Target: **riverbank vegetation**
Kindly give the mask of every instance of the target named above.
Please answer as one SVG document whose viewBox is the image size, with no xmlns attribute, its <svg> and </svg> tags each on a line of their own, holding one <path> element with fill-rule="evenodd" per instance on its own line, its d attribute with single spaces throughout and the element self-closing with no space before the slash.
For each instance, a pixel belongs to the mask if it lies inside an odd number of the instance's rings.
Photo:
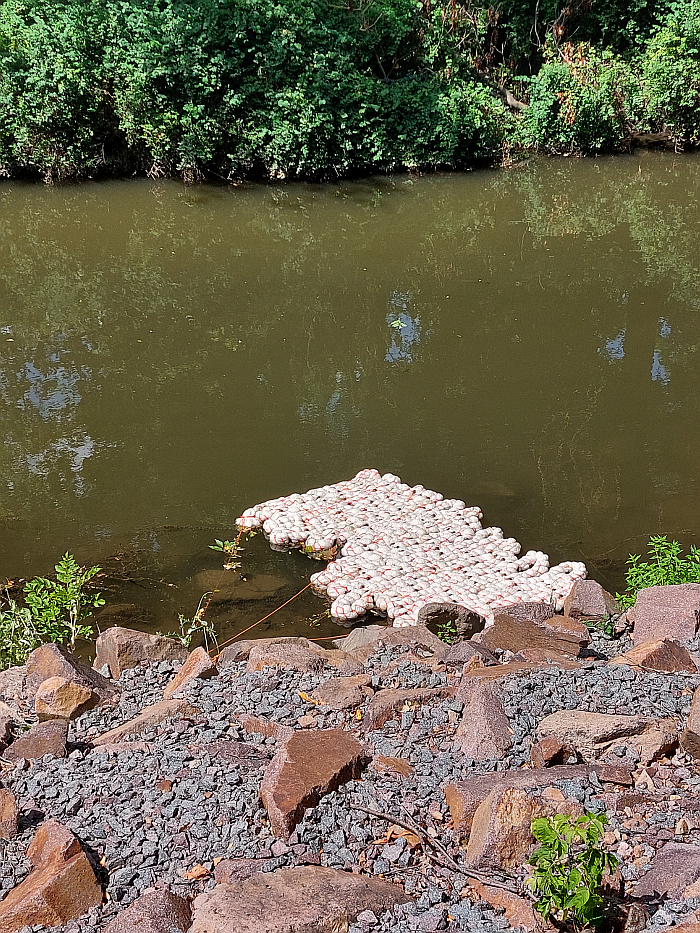
<svg viewBox="0 0 700 933">
<path fill-rule="evenodd" d="M 626 149 L 639 134 L 654 133 L 681 149 L 700 139 L 700 0 L 507 0 L 488 6 L 466 0 L 119 0 L 8 0 L 0 6 L 0 175 L 42 176 L 48 180 L 104 174 L 181 175 L 185 180 L 226 178 L 332 177 L 353 172 L 435 167 L 462 167 L 482 158 L 500 161 L 528 148 L 554 153 L 598 153 Z"/>
</svg>

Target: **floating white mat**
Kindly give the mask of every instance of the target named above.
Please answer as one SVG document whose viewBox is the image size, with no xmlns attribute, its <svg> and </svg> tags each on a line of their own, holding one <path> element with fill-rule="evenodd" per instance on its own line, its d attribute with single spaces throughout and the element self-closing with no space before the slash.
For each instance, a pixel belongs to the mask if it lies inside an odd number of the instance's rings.
<svg viewBox="0 0 700 933">
<path fill-rule="evenodd" d="M 340 555 L 323 570 L 310 576 L 314 588 L 332 599 L 331 615 L 340 620 L 353 620 L 371 609 L 386 613 L 396 627 L 416 624 L 420 607 L 433 602 L 455 602 L 489 619 L 502 608 L 521 601 L 550 601 L 559 607 L 575 581 L 587 577 L 584 563 L 567 561 L 550 568 L 546 553 L 531 550 L 518 559 L 521 546 L 514 538 L 504 538 L 501 528 L 481 526 L 482 511 L 418 485 L 410 488 L 396 476 L 367 469 L 351 480 L 271 500 L 246 510 L 237 522 L 240 529 L 262 528 L 274 547 L 307 547 L 318 553 L 338 545 Z"/>
</svg>

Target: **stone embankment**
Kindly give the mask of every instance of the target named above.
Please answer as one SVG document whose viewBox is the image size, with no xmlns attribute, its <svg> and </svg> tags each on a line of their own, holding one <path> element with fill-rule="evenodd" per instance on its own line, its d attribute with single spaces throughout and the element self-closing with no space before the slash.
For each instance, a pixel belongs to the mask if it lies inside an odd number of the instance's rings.
<svg viewBox="0 0 700 933">
<path fill-rule="evenodd" d="M 533 817 L 604 811 L 609 822 L 605 845 L 619 856 L 619 872 L 606 881 L 612 929 L 700 933 L 700 681 L 697 665 L 700 585 L 660 588 L 641 594 L 634 613 L 623 615 L 596 583 L 577 582 L 560 616 L 541 604 L 522 604 L 498 615 L 483 631 L 450 647 L 425 628 L 358 627 L 328 651 L 301 637 L 234 643 L 214 663 L 201 648 L 189 654 L 170 640 L 114 627 L 99 637 L 94 671 L 54 644 L 36 649 L 25 666 L 0 673 L 0 930 L 4 933 L 58 928 L 69 933 L 187 933 L 338 933 L 534 930 L 535 916 L 525 886 Z M 590 633 L 584 622 L 611 615 L 616 634 Z"/>
</svg>

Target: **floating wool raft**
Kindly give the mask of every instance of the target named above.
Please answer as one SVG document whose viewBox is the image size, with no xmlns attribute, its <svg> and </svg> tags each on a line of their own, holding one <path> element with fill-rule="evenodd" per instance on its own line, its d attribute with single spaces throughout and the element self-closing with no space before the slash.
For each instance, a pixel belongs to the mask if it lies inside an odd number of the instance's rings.
<svg viewBox="0 0 700 933">
<path fill-rule="evenodd" d="M 564 562 L 550 569 L 548 555 L 532 549 L 520 558 L 521 545 L 513 538 L 504 538 L 501 528 L 481 526 L 482 510 L 416 485 L 411 488 L 394 475 L 363 469 L 354 479 L 271 500 L 246 510 L 236 523 L 243 530 L 262 528 L 274 548 L 303 546 L 317 554 L 337 546 L 339 557 L 310 579 L 314 589 L 332 599 L 331 616 L 339 620 L 352 620 L 371 610 L 386 614 L 396 627 L 416 624 L 421 607 L 434 602 L 454 602 L 488 618 L 506 606 L 523 601 L 551 601 L 559 607 L 575 581 L 586 578 L 586 566 L 579 562 Z"/>
</svg>

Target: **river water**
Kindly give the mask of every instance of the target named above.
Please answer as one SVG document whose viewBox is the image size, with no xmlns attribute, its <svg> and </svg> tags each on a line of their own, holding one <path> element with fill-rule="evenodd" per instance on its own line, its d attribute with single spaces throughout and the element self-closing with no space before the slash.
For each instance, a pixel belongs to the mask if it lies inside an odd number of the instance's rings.
<svg viewBox="0 0 700 933">
<path fill-rule="evenodd" d="M 224 636 L 239 631 L 299 590 L 315 567 L 301 554 L 274 554 L 261 537 L 248 542 L 241 568 L 248 580 L 220 572 L 221 557 L 207 547 L 216 538 L 232 538 L 240 511 L 262 500 L 349 477 L 369 466 L 482 507 L 485 521 L 556 560 L 581 558 L 600 582 L 620 589 L 626 555 L 644 550 L 649 534 L 665 533 L 692 544 L 700 527 L 700 211 L 700 158 L 643 152 L 598 160 L 533 160 L 512 169 L 419 177 L 374 178 L 337 184 L 184 188 L 170 181 L 129 180 L 50 188 L 7 182 L 0 184 L 0 579 L 47 572 L 64 550 L 104 568 L 103 588 L 110 604 L 135 604 L 155 628 L 171 630 L 179 612 L 192 616 L 203 591 L 223 586 L 210 610 Z M 272 619 L 276 630 L 331 635 L 334 624 L 307 620 L 324 605 L 309 593 Z"/>
</svg>

